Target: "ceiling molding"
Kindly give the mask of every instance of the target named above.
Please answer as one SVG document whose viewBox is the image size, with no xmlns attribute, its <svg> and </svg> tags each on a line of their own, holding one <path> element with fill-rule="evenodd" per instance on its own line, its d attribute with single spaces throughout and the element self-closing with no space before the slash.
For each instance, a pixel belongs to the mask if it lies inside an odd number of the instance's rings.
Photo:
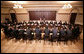
<svg viewBox="0 0 84 54">
<path fill-rule="evenodd" d="M 25 8 L 30 7 L 62 7 L 64 5 L 21 5 Z M 83 7 L 83 5 L 72 5 L 72 7 Z M 14 7 L 12 6 L 1 6 L 1 8 L 10 7 Z"/>
</svg>

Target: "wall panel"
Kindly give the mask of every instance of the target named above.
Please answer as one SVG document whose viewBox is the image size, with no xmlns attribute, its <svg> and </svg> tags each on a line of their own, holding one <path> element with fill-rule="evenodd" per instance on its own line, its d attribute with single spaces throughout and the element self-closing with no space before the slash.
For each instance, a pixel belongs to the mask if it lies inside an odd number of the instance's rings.
<svg viewBox="0 0 84 54">
<path fill-rule="evenodd" d="M 40 20 L 41 17 L 42 21 L 45 17 L 45 20 L 55 20 L 56 18 L 56 11 L 29 11 L 29 14 L 30 20 Z"/>
</svg>

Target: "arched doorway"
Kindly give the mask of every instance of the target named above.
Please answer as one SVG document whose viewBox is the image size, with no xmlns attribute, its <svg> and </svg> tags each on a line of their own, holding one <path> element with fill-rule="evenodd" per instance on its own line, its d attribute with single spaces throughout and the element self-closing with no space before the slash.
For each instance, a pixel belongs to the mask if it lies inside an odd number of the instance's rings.
<svg viewBox="0 0 84 54">
<path fill-rule="evenodd" d="M 16 11 L 15 10 L 11 8 L 9 11 L 9 13 L 12 23 L 17 22 L 16 13 Z"/>
<path fill-rule="evenodd" d="M 79 12 L 79 9 L 77 8 L 73 8 L 70 13 L 70 21 L 68 21 L 72 24 L 75 24 L 75 21 Z"/>
</svg>

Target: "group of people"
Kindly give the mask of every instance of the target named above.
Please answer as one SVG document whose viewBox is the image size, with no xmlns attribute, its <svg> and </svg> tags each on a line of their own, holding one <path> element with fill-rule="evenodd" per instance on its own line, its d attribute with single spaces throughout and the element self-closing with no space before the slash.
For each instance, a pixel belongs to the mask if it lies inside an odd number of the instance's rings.
<svg viewBox="0 0 84 54">
<path fill-rule="evenodd" d="M 41 25 L 40 26 L 38 22 L 33 23 L 35 22 L 31 22 L 25 23 L 27 22 L 19 23 L 10 24 L 6 23 L 2 24 L 1 25 L 4 30 L 4 32 L 6 36 L 6 37 L 10 38 L 8 37 L 19 39 L 24 38 L 22 39 L 27 39 L 31 40 L 36 39 L 40 40 L 41 39 L 47 40 L 47 39 L 52 41 L 57 40 L 59 40 L 57 41 L 64 39 L 62 40 L 68 41 L 68 40 L 77 38 L 80 34 L 80 27 L 75 25 L 69 24 L 65 21 L 65 23 L 62 23 L 62 21 L 58 22 L 60 23 L 54 22 L 55 23 L 51 22 L 50 23 L 46 22 L 40 22 Z M 28 24 L 32 25 L 30 24 L 37 24 L 34 30 L 33 28 L 32 30 L 31 26 L 27 26 Z M 49 24 L 48 25 L 44 26 L 46 27 L 45 28 L 45 29 L 42 30 L 41 27 L 42 25 L 47 24 Z M 51 29 L 50 27 L 49 29 L 49 26 L 47 26 L 50 24 L 53 24 Z M 43 37 L 42 38 L 42 33 L 44 33 Z M 25 26 L 27 27 L 25 28 L 24 29 Z M 35 36 L 34 34 L 35 32 Z"/>
</svg>

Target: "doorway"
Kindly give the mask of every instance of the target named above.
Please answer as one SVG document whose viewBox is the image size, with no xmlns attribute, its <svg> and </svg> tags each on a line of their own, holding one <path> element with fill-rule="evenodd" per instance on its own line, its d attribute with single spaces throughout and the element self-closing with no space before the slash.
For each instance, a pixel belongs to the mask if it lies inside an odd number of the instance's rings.
<svg viewBox="0 0 84 54">
<path fill-rule="evenodd" d="M 17 22 L 16 16 L 15 13 L 10 13 L 12 21 L 12 23 Z"/>
<path fill-rule="evenodd" d="M 71 13 L 70 19 L 70 23 L 73 24 L 75 23 L 75 18 L 76 20 L 77 13 Z"/>
</svg>

